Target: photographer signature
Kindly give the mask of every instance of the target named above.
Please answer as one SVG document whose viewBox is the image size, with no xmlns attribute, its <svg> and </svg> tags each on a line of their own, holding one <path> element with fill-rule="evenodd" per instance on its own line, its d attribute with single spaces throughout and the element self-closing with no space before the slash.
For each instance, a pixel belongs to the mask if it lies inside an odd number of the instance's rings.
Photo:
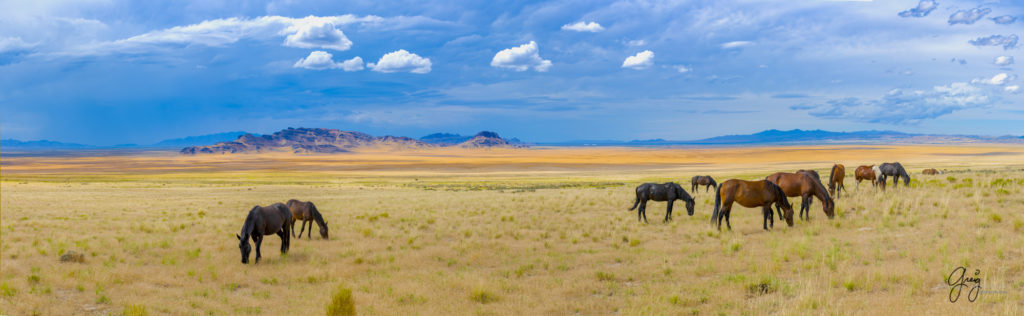
<svg viewBox="0 0 1024 316">
<path fill-rule="evenodd" d="M 950 287 L 949 300 L 951 303 L 955 302 L 960 298 L 963 288 L 970 286 L 967 296 L 967 298 L 970 302 L 974 302 L 977 298 L 981 291 L 981 278 L 977 276 L 980 274 L 980 270 L 975 269 L 973 273 L 974 277 L 967 277 L 966 274 L 967 269 L 962 266 L 953 270 L 947 279 L 947 283 Z"/>
</svg>

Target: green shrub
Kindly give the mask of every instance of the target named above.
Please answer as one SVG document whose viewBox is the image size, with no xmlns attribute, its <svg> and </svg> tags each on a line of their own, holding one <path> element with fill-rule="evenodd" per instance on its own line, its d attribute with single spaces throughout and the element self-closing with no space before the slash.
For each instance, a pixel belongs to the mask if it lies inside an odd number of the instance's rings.
<svg viewBox="0 0 1024 316">
<path fill-rule="evenodd" d="M 472 291 L 470 299 L 481 304 L 485 304 L 497 301 L 498 297 L 494 294 L 482 289 L 477 289 Z"/>
<path fill-rule="evenodd" d="M 123 314 L 126 316 L 145 316 L 149 315 L 144 305 L 139 305 L 131 304 L 124 307 Z"/>
<path fill-rule="evenodd" d="M 326 311 L 326 315 L 331 316 L 343 316 L 356 315 L 353 298 L 352 297 L 352 291 L 344 286 L 339 286 L 333 295 L 331 301 L 327 306 Z"/>
</svg>

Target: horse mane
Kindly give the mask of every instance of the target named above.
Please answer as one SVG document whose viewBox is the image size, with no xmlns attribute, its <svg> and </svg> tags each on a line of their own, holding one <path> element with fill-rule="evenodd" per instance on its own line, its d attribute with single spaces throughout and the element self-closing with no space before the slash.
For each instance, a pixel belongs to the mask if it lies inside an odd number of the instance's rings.
<svg viewBox="0 0 1024 316">
<path fill-rule="evenodd" d="M 770 181 L 764 180 L 764 181 L 776 195 L 777 200 L 776 202 L 781 204 L 784 207 L 788 208 L 792 208 L 791 204 L 789 203 L 785 193 L 781 188 L 781 187 L 774 183 Z"/>
<path fill-rule="evenodd" d="M 256 217 L 258 214 L 258 209 L 261 207 L 257 205 L 252 208 L 247 215 L 242 227 L 241 234 L 241 240 L 244 241 L 250 236 L 253 230 L 255 223 Z"/>
<path fill-rule="evenodd" d="M 318 210 L 313 202 L 307 202 L 309 206 L 311 212 L 313 216 L 315 221 L 319 224 L 323 224 L 326 225 L 321 214 Z"/>
<path fill-rule="evenodd" d="M 838 164 L 834 164 L 831 170 L 829 178 L 829 186 L 830 188 L 833 187 L 834 183 L 833 184 L 835 174 L 838 168 Z"/>
</svg>

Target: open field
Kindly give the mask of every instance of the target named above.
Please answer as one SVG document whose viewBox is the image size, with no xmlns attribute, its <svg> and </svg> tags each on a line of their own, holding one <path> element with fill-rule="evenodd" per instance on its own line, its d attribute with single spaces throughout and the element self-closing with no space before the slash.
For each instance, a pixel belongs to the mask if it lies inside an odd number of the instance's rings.
<svg viewBox="0 0 1024 316">
<path fill-rule="evenodd" d="M 480 314 L 488 315 L 578 314 L 936 314 L 940 313 L 1023 314 L 1024 306 L 1024 147 L 1018 146 L 846 146 L 731 148 L 546 148 L 523 150 L 435 150 L 300 156 L 287 155 L 183 156 L 168 153 L 104 156 L 4 156 L 0 164 L 0 315 L 118 314 L 143 308 L 151 314 L 321 314 L 338 286 L 351 289 L 359 315 Z M 837 219 L 828 220 L 815 200 L 810 220 L 778 225 L 770 232 L 761 231 L 760 210 L 734 206 L 733 231 L 715 231 L 709 225 L 714 193 L 696 192 L 696 213 L 691 218 L 678 203 L 673 222 L 663 224 L 664 202 L 648 203 L 649 225 L 637 223 L 635 212 L 624 211 L 634 202 L 633 187 L 642 182 L 685 181 L 696 174 L 710 174 L 720 182 L 729 178 L 760 179 L 771 172 L 813 167 L 825 177 L 834 161 L 846 164 L 848 194 L 836 200 Z M 262 263 L 242 265 L 235 237 L 249 208 L 294 198 L 314 201 L 330 223 L 331 239 L 293 239 L 289 255 L 280 255 L 278 236 L 266 236 Z M 863 182 L 858 189 L 851 173 L 857 165 L 900 160 L 915 181 L 879 192 Z M 974 303 L 967 300 L 967 288 L 957 303 L 950 303 L 945 278 L 958 266 L 979 270 L 983 292 Z M 85 253 L 85 263 L 60 263 L 58 257 L 67 249 Z M 947 175 L 921 176 L 921 168 L 947 169 Z"/>
</svg>

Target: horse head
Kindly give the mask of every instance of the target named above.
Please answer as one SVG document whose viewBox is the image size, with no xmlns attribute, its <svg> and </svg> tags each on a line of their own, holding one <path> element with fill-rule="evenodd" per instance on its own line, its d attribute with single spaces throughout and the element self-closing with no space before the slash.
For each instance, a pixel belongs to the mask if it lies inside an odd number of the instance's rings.
<svg viewBox="0 0 1024 316">
<path fill-rule="evenodd" d="M 833 219 L 834 217 L 834 206 L 835 208 L 834 200 L 830 197 L 828 197 L 824 202 L 823 209 L 829 219 Z"/>
<path fill-rule="evenodd" d="M 319 225 L 320 230 L 320 234 L 323 239 L 328 239 L 328 228 L 326 220 L 325 222 L 324 220 L 322 225 Z"/>
<path fill-rule="evenodd" d="M 244 239 L 236 233 L 236 237 L 239 241 L 239 246 L 241 254 L 241 261 L 244 265 L 248 263 L 249 256 L 251 252 L 251 246 L 248 241 L 248 237 Z"/>
</svg>

